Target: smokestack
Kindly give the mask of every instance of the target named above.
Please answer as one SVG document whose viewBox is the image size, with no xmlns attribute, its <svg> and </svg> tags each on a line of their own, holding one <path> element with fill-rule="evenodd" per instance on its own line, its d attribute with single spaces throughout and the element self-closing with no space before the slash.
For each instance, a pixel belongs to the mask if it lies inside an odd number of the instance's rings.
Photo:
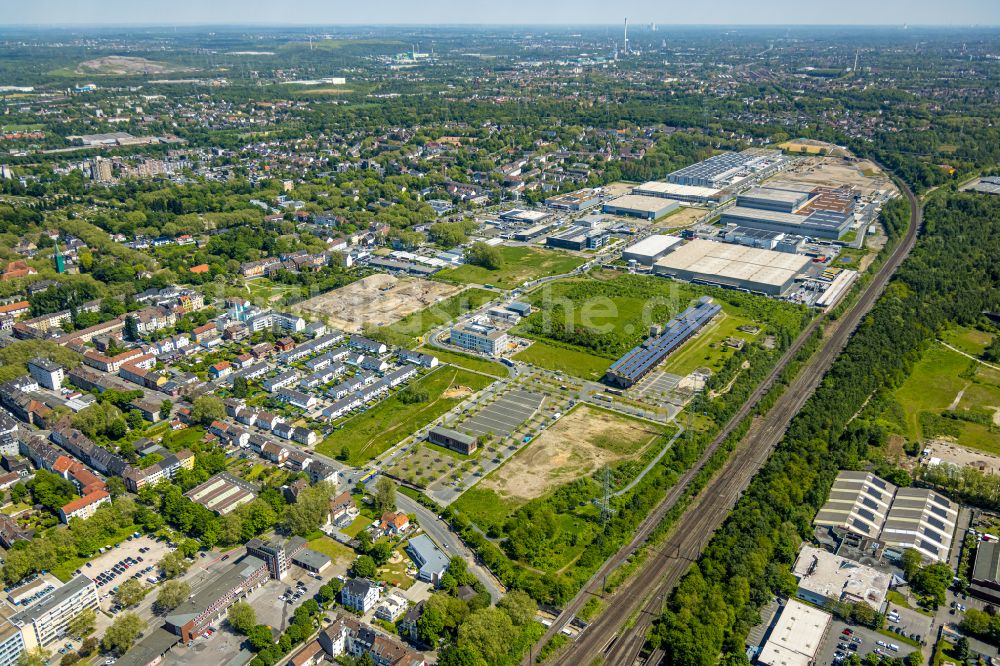
<svg viewBox="0 0 1000 666">
<path fill-rule="evenodd" d="M 627 55 L 629 51 L 628 44 L 628 19 L 626 16 L 625 20 L 624 33 L 624 47 L 623 52 Z"/>
</svg>

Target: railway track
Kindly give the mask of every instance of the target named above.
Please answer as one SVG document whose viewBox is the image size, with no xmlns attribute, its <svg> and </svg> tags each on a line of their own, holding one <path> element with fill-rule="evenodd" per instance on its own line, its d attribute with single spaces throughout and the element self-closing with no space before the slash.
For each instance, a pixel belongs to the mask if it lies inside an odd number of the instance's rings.
<svg viewBox="0 0 1000 666">
<path fill-rule="evenodd" d="M 861 320 L 870 310 L 899 266 L 913 248 L 922 222 L 922 208 L 912 192 L 900 181 L 899 186 L 909 201 L 911 212 L 911 223 L 904 237 L 852 307 L 840 318 L 829 325 L 825 343 L 809 360 L 766 415 L 756 419 L 730 458 L 692 502 L 656 552 L 651 553 L 641 569 L 606 600 L 603 612 L 553 663 L 568 666 L 588 663 L 602 655 L 606 664 L 621 665 L 634 664 L 644 644 L 649 627 L 658 616 L 669 593 L 702 551 L 782 437 L 789 423 L 821 381 Z M 684 474 L 661 502 L 640 525 L 633 539 L 601 567 L 563 611 L 522 663 L 527 666 L 538 649 L 566 626 L 591 596 L 600 596 L 604 580 L 647 540 L 655 528 L 684 495 L 690 484 L 728 437 L 752 411 L 821 323 L 817 318 L 803 331 L 765 380 L 724 427 L 695 464 Z M 652 655 L 645 663 L 658 663 L 660 656 Z"/>
</svg>

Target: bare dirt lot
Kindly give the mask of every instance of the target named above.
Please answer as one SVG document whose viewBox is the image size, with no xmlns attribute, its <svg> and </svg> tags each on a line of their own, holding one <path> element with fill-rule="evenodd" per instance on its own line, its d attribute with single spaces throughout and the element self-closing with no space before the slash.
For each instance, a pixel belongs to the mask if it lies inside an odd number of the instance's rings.
<svg viewBox="0 0 1000 666">
<path fill-rule="evenodd" d="M 925 444 L 924 448 L 930 450 L 929 457 L 939 459 L 943 462 L 953 464 L 960 467 L 974 467 L 986 472 L 994 474 L 1000 474 L 1000 457 L 982 452 L 969 449 L 945 438 L 931 440 Z"/>
<path fill-rule="evenodd" d="M 495 490 L 500 496 L 529 500 L 542 496 L 554 487 L 593 473 L 605 464 L 640 455 L 645 448 L 660 435 L 644 424 L 604 411 L 581 405 L 544 432 L 521 453 L 509 461 L 492 476 L 482 482 L 483 487 Z"/>
<path fill-rule="evenodd" d="M 867 160 L 847 159 L 836 157 L 811 157 L 802 160 L 798 165 L 778 174 L 774 180 L 779 181 L 784 180 L 822 186 L 834 187 L 851 184 L 867 196 L 880 189 L 896 190 L 895 188 L 876 165 Z"/>
<path fill-rule="evenodd" d="M 125 56 L 106 56 L 82 62 L 78 65 L 77 70 L 80 74 L 92 73 L 110 75 L 157 74 L 162 74 L 189 71 L 189 69 L 164 63 L 152 61 L 145 58 Z"/>
<path fill-rule="evenodd" d="M 654 225 L 658 228 L 669 229 L 675 229 L 689 226 L 693 224 L 708 212 L 706 208 L 691 206 L 693 207 L 682 207 L 676 212 L 659 221 Z"/>
<path fill-rule="evenodd" d="M 461 290 L 461 286 L 414 278 L 398 278 L 385 274 L 377 274 L 365 278 L 349 285 L 310 299 L 298 305 L 297 309 L 326 320 L 334 328 L 353 333 L 360 332 L 366 326 L 385 326 L 395 323 L 410 314 L 449 297 Z"/>
<path fill-rule="evenodd" d="M 603 186 L 603 189 L 606 194 L 613 197 L 618 197 L 630 193 L 637 184 L 635 183 L 615 182 Z"/>
</svg>

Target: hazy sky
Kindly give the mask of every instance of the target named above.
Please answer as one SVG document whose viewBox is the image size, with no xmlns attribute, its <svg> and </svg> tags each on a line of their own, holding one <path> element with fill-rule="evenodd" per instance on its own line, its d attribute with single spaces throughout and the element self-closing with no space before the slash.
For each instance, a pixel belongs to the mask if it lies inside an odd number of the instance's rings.
<svg viewBox="0 0 1000 666">
<path fill-rule="evenodd" d="M 1000 0 L 370 0 L 366 2 L 335 0 L 2 0 L 3 10 L 0 25 L 27 24 L 39 25 L 96 24 L 290 24 L 297 25 L 478 23 L 483 24 L 551 24 L 617 23 L 627 16 L 635 23 L 655 22 L 666 28 L 671 24 L 917 24 L 1000 25 Z"/>
</svg>

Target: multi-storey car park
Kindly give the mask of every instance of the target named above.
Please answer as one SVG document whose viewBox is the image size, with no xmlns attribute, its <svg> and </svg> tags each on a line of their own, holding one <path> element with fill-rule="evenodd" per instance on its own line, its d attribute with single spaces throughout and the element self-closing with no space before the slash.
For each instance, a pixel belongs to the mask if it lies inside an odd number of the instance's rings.
<svg viewBox="0 0 1000 666">
<path fill-rule="evenodd" d="M 660 335 L 651 336 L 640 345 L 634 348 L 610 366 L 605 377 L 607 383 L 623 388 L 629 388 L 641 379 L 705 326 L 721 311 L 721 307 L 706 296 L 700 299 L 696 305 L 689 308 L 667 323 Z"/>
</svg>

